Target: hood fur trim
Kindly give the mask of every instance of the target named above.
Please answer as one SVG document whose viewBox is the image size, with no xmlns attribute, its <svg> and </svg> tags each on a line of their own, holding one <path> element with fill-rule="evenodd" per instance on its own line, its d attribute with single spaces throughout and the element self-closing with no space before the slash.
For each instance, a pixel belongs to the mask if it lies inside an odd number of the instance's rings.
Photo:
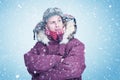
<svg viewBox="0 0 120 80">
<path fill-rule="evenodd" d="M 61 43 L 66 43 L 72 38 L 73 38 L 76 31 L 76 24 L 74 20 L 71 20 L 64 23 L 65 24 L 65 28 L 66 28 L 63 36 L 63 40 L 59 43 L 63 44 Z M 45 35 L 45 30 L 39 30 L 39 31 L 36 35 L 37 40 L 47 45 L 49 41 L 49 38 L 48 40 L 46 33 Z"/>
<path fill-rule="evenodd" d="M 75 20 L 71 20 L 65 23 L 65 29 L 66 27 L 65 32 L 63 36 L 63 41 L 62 39 L 61 43 L 66 43 L 72 38 L 73 38 L 76 31 L 76 25 L 74 21 Z"/>
</svg>

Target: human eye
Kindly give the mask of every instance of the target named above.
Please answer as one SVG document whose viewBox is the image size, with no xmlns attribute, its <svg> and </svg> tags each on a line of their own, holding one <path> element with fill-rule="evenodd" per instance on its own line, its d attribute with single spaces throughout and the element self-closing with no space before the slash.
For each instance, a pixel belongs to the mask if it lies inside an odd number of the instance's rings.
<svg viewBox="0 0 120 80">
<path fill-rule="evenodd" d="M 51 20 L 50 24 L 54 24 L 56 22 L 52 21 Z"/>
<path fill-rule="evenodd" d="M 58 22 L 61 22 L 63 20 L 59 19 Z"/>
</svg>

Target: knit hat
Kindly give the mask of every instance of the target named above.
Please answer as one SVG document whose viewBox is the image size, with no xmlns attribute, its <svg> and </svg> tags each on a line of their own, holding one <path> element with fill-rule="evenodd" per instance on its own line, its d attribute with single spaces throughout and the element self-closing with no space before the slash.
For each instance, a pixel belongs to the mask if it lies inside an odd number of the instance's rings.
<svg viewBox="0 0 120 80">
<path fill-rule="evenodd" d="M 43 21 L 46 22 L 47 22 L 49 18 L 55 15 L 58 15 L 62 17 L 63 15 L 63 11 L 62 13 L 61 9 L 55 7 L 53 8 L 49 8 L 44 12 L 43 17 Z"/>
</svg>

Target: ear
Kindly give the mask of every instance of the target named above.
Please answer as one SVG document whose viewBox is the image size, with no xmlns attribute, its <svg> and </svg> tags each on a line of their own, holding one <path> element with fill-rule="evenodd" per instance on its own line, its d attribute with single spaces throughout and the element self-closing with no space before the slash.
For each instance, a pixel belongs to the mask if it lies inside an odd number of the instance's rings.
<svg viewBox="0 0 120 80">
<path fill-rule="evenodd" d="M 66 28 L 65 27 L 64 25 L 63 27 L 63 33 L 64 33 Z"/>
<path fill-rule="evenodd" d="M 49 30 L 47 26 L 45 26 L 45 32 L 48 36 L 50 34 Z"/>
<path fill-rule="evenodd" d="M 46 23 L 45 28 L 47 31 L 48 29 L 47 24 Z"/>
<path fill-rule="evenodd" d="M 47 24 L 45 26 L 46 31 L 47 30 L 49 30 L 49 28 Z"/>
</svg>

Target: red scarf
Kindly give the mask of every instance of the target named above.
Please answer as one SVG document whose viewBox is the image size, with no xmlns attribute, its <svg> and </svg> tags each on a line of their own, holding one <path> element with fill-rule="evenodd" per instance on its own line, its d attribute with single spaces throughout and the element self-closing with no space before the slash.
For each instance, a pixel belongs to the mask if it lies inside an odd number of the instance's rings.
<svg viewBox="0 0 120 80">
<path fill-rule="evenodd" d="M 49 35 L 55 40 L 57 40 L 57 38 L 59 34 L 63 34 L 64 33 L 64 29 L 61 31 L 56 32 L 48 30 L 47 28 L 45 32 L 48 36 Z"/>
<path fill-rule="evenodd" d="M 57 40 L 57 32 L 50 31 L 50 33 L 51 37 L 55 40 Z"/>
</svg>

